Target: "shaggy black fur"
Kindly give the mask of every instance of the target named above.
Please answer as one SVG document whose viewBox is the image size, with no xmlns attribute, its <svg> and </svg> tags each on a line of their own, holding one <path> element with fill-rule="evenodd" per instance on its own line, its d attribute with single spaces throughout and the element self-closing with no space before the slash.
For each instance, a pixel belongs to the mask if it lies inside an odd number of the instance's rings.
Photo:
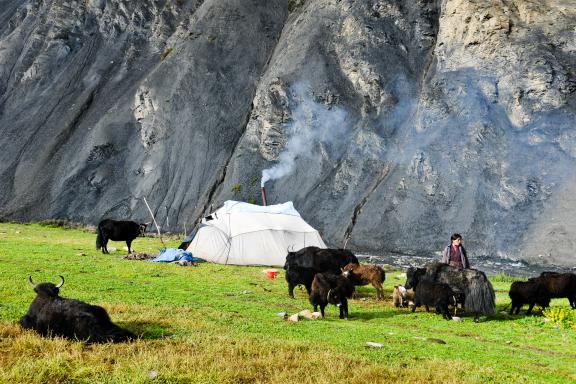
<svg viewBox="0 0 576 384">
<path fill-rule="evenodd" d="M 347 299 L 352 297 L 354 290 L 354 286 L 347 278 L 342 275 L 338 275 L 330 273 L 317 273 L 313 279 L 311 292 L 309 298 L 310 302 L 316 312 L 319 305 L 322 316 L 324 318 L 324 309 L 329 304 L 333 304 L 339 307 L 340 311 L 340 319 L 348 319 L 348 304 Z"/>
<path fill-rule="evenodd" d="M 135 338 L 134 334 L 112 323 L 106 311 L 102 307 L 91 305 L 81 301 L 58 297 L 59 287 L 51 283 L 42 283 L 33 286 L 37 295 L 31 304 L 26 315 L 21 318 L 20 323 L 23 328 L 36 330 L 41 336 L 60 336 L 74 340 L 84 340 L 92 343 L 107 342 L 121 342 Z"/>
<path fill-rule="evenodd" d="M 285 277 L 288 284 L 288 293 L 290 297 L 294 297 L 293 293 L 294 287 L 300 284 L 305 286 L 309 295 L 313 279 L 316 273 L 330 272 L 334 274 L 340 274 L 343 267 L 350 263 L 354 263 L 358 264 L 358 260 L 354 254 L 348 250 L 338 249 L 324 249 L 312 246 L 307 247 L 295 252 L 288 252 L 284 268 L 286 271 Z"/>
<path fill-rule="evenodd" d="M 516 313 L 517 315 L 524 304 L 528 304 L 530 306 L 525 314 L 530 314 L 535 304 L 536 304 L 544 308 L 548 307 L 550 303 L 550 294 L 544 285 L 538 281 L 530 281 L 526 282 L 512 282 L 509 292 L 509 296 L 512 302 L 511 305 L 510 314 L 512 314 L 516 308 Z"/>
<path fill-rule="evenodd" d="M 141 224 L 131 221 L 117 221 L 109 219 L 106 219 L 99 222 L 97 230 L 96 249 L 102 249 L 102 253 L 109 253 L 107 249 L 107 244 L 109 240 L 118 241 L 126 241 L 128 249 L 128 253 L 131 253 L 131 244 L 134 239 L 139 236 L 144 236 L 147 224 Z"/>
<path fill-rule="evenodd" d="M 425 266 L 425 268 L 410 268 L 413 270 L 417 270 L 424 275 L 423 280 L 438 283 L 445 283 L 450 287 L 458 300 L 464 298 L 464 309 L 475 314 L 475 321 L 479 321 L 480 313 L 491 317 L 495 312 L 495 295 L 493 287 L 483 272 L 475 269 L 460 269 L 438 262 L 433 262 Z"/>
<path fill-rule="evenodd" d="M 529 281 L 536 281 L 545 286 L 549 293 L 551 298 L 568 298 L 570 305 L 573 309 L 576 309 L 576 274 L 572 273 L 542 272 L 539 277 L 529 279 Z"/>
</svg>

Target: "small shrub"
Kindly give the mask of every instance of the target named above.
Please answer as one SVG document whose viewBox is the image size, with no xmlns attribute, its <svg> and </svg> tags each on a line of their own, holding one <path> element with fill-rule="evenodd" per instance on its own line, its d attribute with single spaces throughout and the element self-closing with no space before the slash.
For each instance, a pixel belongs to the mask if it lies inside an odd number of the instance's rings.
<svg viewBox="0 0 576 384">
<path fill-rule="evenodd" d="M 511 283 L 517 281 L 524 281 L 527 279 L 524 277 L 517 277 L 509 275 L 505 273 L 499 273 L 490 278 L 491 281 L 496 282 L 500 282 Z"/>
<path fill-rule="evenodd" d="M 544 326 L 545 322 L 544 323 L 544 318 L 540 316 L 526 316 L 518 320 L 518 323 L 522 325 L 523 327 L 528 326 L 537 326 L 541 327 Z"/>
<path fill-rule="evenodd" d="M 231 191 L 235 194 L 239 194 L 241 191 L 241 185 L 237 183 L 232 186 Z"/>
<path fill-rule="evenodd" d="M 304 5 L 305 1 L 306 0 L 289 0 L 288 3 L 288 8 L 289 12 L 293 12 Z"/>
<path fill-rule="evenodd" d="M 543 311 L 544 316 L 546 316 L 550 321 L 550 323 L 555 325 L 561 328 L 568 329 L 576 330 L 576 316 L 572 310 L 562 307 L 553 307 Z"/>
<path fill-rule="evenodd" d="M 256 202 L 255 198 L 251 197 L 248 197 L 246 200 L 247 203 L 252 204 L 256 204 Z"/>
</svg>

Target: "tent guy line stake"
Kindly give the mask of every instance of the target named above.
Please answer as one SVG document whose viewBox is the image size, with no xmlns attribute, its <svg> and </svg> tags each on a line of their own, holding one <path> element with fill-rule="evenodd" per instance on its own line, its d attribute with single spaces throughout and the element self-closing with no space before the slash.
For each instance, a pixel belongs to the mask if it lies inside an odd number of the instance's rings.
<svg viewBox="0 0 576 384">
<path fill-rule="evenodd" d="M 143 199 L 152 217 L 152 218 L 157 230 L 161 242 L 165 247 L 161 234 L 160 229 L 156 221 L 153 213 L 145 197 L 143 197 Z"/>
</svg>

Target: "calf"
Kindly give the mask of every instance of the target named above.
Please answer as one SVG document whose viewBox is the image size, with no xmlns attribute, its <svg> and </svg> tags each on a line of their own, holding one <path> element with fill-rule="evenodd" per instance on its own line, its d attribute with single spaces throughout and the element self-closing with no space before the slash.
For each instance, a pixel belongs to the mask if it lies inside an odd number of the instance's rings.
<svg viewBox="0 0 576 384">
<path fill-rule="evenodd" d="M 316 312 L 319 305 L 323 319 L 324 317 L 324 309 L 329 304 L 333 304 L 340 308 L 340 319 L 348 319 L 348 303 L 347 299 L 352 297 L 354 290 L 354 285 L 347 278 L 342 275 L 337 275 L 330 273 L 317 273 L 313 280 L 309 300 Z"/>
<path fill-rule="evenodd" d="M 535 278 L 530 278 L 529 281 L 535 281 L 539 282 L 546 287 L 551 298 L 568 298 L 570 305 L 573 309 L 576 309 L 576 274 L 572 273 L 542 272 L 540 276 Z"/>
<path fill-rule="evenodd" d="M 358 264 L 358 260 L 354 254 L 348 250 L 338 249 L 324 249 L 312 246 L 307 247 L 295 252 L 288 252 L 284 268 L 286 271 L 285 277 L 288 284 L 288 293 L 290 297 L 294 297 L 293 291 L 296 286 L 300 284 L 305 286 L 309 294 L 313 279 L 316 273 L 329 272 L 336 274 L 340 274 L 343 267 L 350 263 L 354 263 Z"/>
<path fill-rule="evenodd" d="M 413 302 L 413 292 L 408 292 L 405 287 L 401 285 L 394 286 L 394 287 L 392 295 L 393 303 L 395 307 L 404 307 L 406 303 L 406 305 L 410 305 L 410 302 Z"/>
<path fill-rule="evenodd" d="M 428 312 L 429 306 L 434 306 L 436 309 L 436 313 L 441 313 L 446 320 L 450 320 L 452 318 L 449 312 L 448 307 L 449 304 L 457 304 L 455 294 L 448 284 L 430 281 L 426 279 L 426 270 L 419 268 L 415 269 L 410 267 L 407 272 L 407 280 L 404 286 L 407 289 L 413 288 L 414 292 L 414 303 L 412 307 L 412 312 L 415 312 L 416 308 L 423 304 Z"/>
<path fill-rule="evenodd" d="M 452 319 L 448 309 L 448 305 L 452 304 L 456 305 L 456 301 L 454 293 L 448 285 L 443 283 L 437 283 L 425 281 L 420 281 L 414 289 L 414 303 L 412 307 L 412 312 L 415 312 L 416 307 L 424 305 L 427 311 L 429 306 L 432 306 L 436 308 L 436 313 L 441 314 L 447 321 Z"/>
<path fill-rule="evenodd" d="M 530 306 L 525 314 L 530 314 L 535 304 L 537 304 L 543 308 L 549 307 L 550 301 L 550 294 L 545 286 L 539 281 L 533 281 L 521 282 L 517 281 L 512 283 L 509 292 L 509 296 L 512 302 L 511 305 L 510 314 L 511 316 L 516 308 L 516 314 L 519 314 L 520 309 L 524 304 L 528 304 Z"/>
<path fill-rule="evenodd" d="M 98 225 L 97 230 L 96 249 L 102 249 L 102 253 L 108 254 L 107 246 L 108 240 L 119 241 L 126 241 L 129 255 L 131 252 L 131 244 L 134 239 L 139 236 L 144 236 L 147 224 L 141 224 L 131 221 L 117 221 L 109 219 L 104 219 Z"/>
<path fill-rule="evenodd" d="M 355 286 L 360 286 L 370 284 L 376 289 L 378 300 L 384 300 L 384 294 L 382 285 L 385 279 L 385 271 L 379 266 L 371 264 L 365 264 L 349 263 L 342 269 L 344 276 L 348 277 Z"/>
<path fill-rule="evenodd" d="M 59 336 L 74 340 L 83 340 L 91 343 L 108 342 L 121 342 L 135 338 L 134 334 L 112 323 L 106 311 L 102 307 L 91 305 L 81 301 L 63 298 L 59 296 L 59 288 L 64 284 L 64 278 L 60 275 L 61 281 L 57 286 L 51 283 L 34 284 L 30 275 L 29 281 L 37 295 L 31 304 L 26 315 L 21 318 L 20 323 L 23 328 L 34 330 L 43 336 Z"/>
</svg>

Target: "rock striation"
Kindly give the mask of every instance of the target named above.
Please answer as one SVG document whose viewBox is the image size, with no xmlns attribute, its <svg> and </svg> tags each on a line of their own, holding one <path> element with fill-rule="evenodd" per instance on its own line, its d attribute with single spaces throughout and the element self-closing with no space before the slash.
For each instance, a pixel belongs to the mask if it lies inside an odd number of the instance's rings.
<svg viewBox="0 0 576 384">
<path fill-rule="evenodd" d="M 102 217 L 148 220 L 144 196 L 153 208 L 163 230 L 182 231 L 228 198 L 259 203 L 261 181 L 265 181 L 269 204 L 292 200 L 305 219 L 320 230 L 329 245 L 372 254 L 395 253 L 435 256 L 454 232 L 463 233 L 470 255 L 485 255 L 572 266 L 576 264 L 576 37 L 576 8 L 568 0 L 404 0 L 176 0 L 97 0 L 77 1 L 4 0 L 0 12 L 0 218 L 27 221 L 56 218 L 95 225 Z"/>
</svg>

